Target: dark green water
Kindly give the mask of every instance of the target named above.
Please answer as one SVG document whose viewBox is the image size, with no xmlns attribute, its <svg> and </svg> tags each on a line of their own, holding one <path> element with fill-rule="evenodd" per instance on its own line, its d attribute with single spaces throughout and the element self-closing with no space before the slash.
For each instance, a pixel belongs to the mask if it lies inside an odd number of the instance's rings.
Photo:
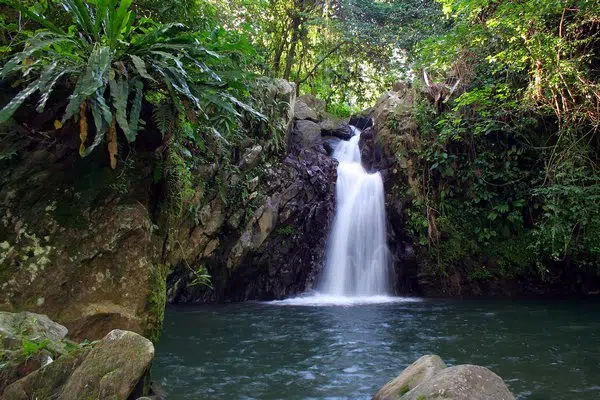
<svg viewBox="0 0 600 400">
<path fill-rule="evenodd" d="M 426 301 L 352 306 L 289 306 L 255 303 L 168 309 L 153 369 L 153 378 L 161 384 L 169 399 L 366 399 L 422 354 L 437 353 L 449 364 L 471 363 L 485 366 L 502 376 L 518 399 L 600 400 L 600 315 L 597 301 Z"/>
</svg>

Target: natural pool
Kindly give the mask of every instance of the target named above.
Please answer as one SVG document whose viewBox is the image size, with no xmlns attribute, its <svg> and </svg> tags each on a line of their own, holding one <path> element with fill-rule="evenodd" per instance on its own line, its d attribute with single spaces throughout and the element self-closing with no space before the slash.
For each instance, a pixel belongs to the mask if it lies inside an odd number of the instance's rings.
<svg viewBox="0 0 600 400">
<path fill-rule="evenodd" d="M 171 308 L 166 311 L 164 329 L 153 368 L 153 378 L 160 383 L 168 399 L 367 399 L 384 384 L 421 355 L 429 353 L 439 354 L 448 364 L 470 363 L 486 366 L 502 377 L 518 399 L 542 400 L 600 400 L 600 301 L 550 301 L 472 300 L 466 301 L 408 300 L 398 302 L 344 306 L 291 305 L 284 303 L 251 303 Z"/>
</svg>

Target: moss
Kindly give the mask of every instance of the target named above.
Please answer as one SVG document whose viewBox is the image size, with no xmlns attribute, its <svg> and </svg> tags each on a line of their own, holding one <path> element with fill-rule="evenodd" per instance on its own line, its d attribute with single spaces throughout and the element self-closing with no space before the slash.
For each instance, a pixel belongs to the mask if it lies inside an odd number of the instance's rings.
<svg viewBox="0 0 600 400">
<path fill-rule="evenodd" d="M 146 327 L 144 332 L 144 336 L 156 344 L 159 340 L 163 325 L 164 317 L 164 313 L 166 305 L 166 279 L 169 267 L 165 264 L 160 264 L 151 267 L 149 279 L 149 292 L 146 305 Z"/>
<path fill-rule="evenodd" d="M 401 396 L 409 392 L 410 390 L 409 386 L 407 385 L 403 385 L 399 390 L 399 392 L 400 396 Z"/>
</svg>

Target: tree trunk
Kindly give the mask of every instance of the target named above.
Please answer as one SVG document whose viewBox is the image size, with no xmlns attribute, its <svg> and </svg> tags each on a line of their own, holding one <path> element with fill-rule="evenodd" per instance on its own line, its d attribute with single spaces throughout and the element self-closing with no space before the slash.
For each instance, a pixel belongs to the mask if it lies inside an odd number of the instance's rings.
<svg viewBox="0 0 600 400">
<path fill-rule="evenodd" d="M 289 80 L 291 73 L 291 69 L 295 58 L 296 46 L 299 39 L 300 30 L 300 26 L 302 21 L 300 16 L 296 13 L 292 19 L 292 36 L 290 44 L 290 47 L 286 56 L 286 61 L 283 79 Z"/>
</svg>

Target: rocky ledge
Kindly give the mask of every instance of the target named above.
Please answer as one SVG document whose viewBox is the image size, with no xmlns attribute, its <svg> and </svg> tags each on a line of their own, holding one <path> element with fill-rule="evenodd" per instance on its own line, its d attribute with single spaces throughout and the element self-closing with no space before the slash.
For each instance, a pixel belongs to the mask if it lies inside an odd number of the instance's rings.
<svg viewBox="0 0 600 400">
<path fill-rule="evenodd" d="M 372 400 L 442 400 L 446 399 L 457 400 L 511 400 L 515 399 L 501 378 L 485 367 L 473 365 L 462 365 L 447 367 L 443 360 L 437 355 L 425 355 L 406 368 L 400 375 L 388 383 L 374 396 Z"/>
</svg>

